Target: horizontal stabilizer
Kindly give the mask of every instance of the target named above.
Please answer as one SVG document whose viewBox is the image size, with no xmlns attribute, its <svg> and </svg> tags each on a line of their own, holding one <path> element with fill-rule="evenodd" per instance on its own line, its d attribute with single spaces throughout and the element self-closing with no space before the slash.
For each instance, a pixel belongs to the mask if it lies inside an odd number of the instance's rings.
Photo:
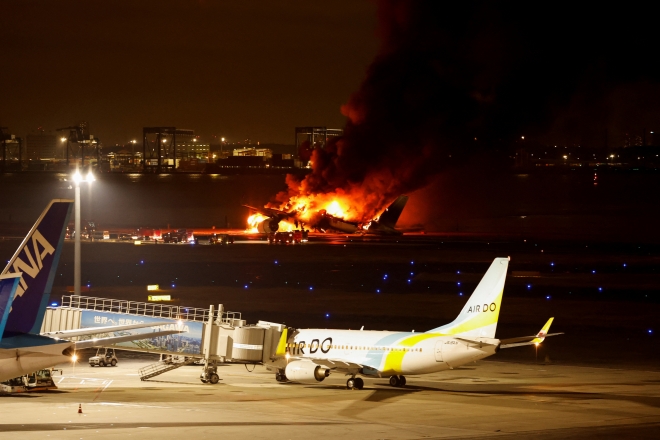
<svg viewBox="0 0 660 440">
<path fill-rule="evenodd" d="M 156 332 L 122 336 L 97 339 L 93 339 L 75 342 L 75 349 L 78 350 L 87 348 L 109 346 L 117 343 L 141 340 L 148 339 L 159 336 L 164 336 L 173 334 L 184 333 L 180 330 L 168 330 L 166 331 L 162 331 Z"/>
<path fill-rule="evenodd" d="M 545 338 L 551 336 L 560 335 L 564 333 L 557 333 L 549 334 L 547 333 L 554 319 L 555 318 L 551 317 L 537 334 L 532 336 L 518 337 L 514 338 L 504 339 L 500 341 L 500 348 L 509 348 L 527 345 L 539 344 L 544 341 Z"/>
<path fill-rule="evenodd" d="M 534 342 L 538 339 L 536 335 L 535 336 L 521 337 L 517 338 L 513 338 L 502 340 L 501 343 L 500 348 L 511 348 L 521 346 L 539 344 L 543 340 Z M 558 333 L 554 333 L 545 335 L 545 337 L 549 337 L 559 335 L 564 335 L 563 331 Z"/>
<path fill-rule="evenodd" d="M 455 339 L 471 344 L 482 346 L 487 345 L 491 345 L 493 346 L 498 345 L 496 340 L 490 339 L 492 338 L 478 339 L 471 339 L 459 337 L 456 337 Z"/>
</svg>

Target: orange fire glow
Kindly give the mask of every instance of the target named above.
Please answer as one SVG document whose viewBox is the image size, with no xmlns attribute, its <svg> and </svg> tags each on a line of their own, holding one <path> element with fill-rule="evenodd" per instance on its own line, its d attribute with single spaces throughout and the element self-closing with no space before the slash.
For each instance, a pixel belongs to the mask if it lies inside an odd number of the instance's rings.
<svg viewBox="0 0 660 440">
<path fill-rule="evenodd" d="M 246 233 L 260 233 L 258 227 L 261 222 L 269 218 L 259 213 L 256 213 L 249 216 L 247 220 L 247 226 Z M 285 220 L 279 221 L 279 231 L 290 232 L 296 229 L 294 224 Z"/>
</svg>

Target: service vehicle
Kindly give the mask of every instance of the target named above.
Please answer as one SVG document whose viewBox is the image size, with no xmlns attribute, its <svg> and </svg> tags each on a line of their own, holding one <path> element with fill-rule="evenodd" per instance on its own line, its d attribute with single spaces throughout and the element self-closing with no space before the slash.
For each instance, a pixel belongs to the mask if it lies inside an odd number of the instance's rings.
<svg viewBox="0 0 660 440">
<path fill-rule="evenodd" d="M 118 362 L 114 348 L 98 348 L 96 355 L 89 358 L 89 363 L 91 367 L 98 366 L 116 366 Z"/>
</svg>

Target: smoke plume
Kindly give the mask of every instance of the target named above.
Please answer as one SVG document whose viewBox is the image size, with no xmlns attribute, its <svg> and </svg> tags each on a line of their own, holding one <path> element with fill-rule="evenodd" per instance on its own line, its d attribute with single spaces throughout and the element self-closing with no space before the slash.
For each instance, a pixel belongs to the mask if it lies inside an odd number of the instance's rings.
<svg viewBox="0 0 660 440">
<path fill-rule="evenodd" d="M 482 150 L 500 148 L 523 136 L 547 137 L 552 123 L 560 117 L 576 93 L 599 97 L 616 85 L 641 78 L 658 78 L 658 67 L 622 66 L 620 62 L 631 56 L 641 56 L 650 42 L 643 47 L 625 44 L 647 37 L 656 42 L 650 26 L 632 20 L 633 12 L 601 10 L 597 21 L 590 5 L 534 4 L 479 2 L 463 2 L 459 4 L 431 1 L 385 0 L 378 2 L 380 48 L 361 86 L 340 110 L 347 118 L 344 136 L 311 153 L 312 172 L 302 180 L 287 176 L 288 190 L 277 195 L 281 207 L 318 210 L 331 200 L 343 200 L 345 219 L 365 222 L 377 215 L 398 196 L 422 188 L 444 167 Z M 593 125 L 607 124 L 607 111 L 593 112 Z M 598 107 L 600 99 L 593 99 L 593 105 Z"/>
</svg>

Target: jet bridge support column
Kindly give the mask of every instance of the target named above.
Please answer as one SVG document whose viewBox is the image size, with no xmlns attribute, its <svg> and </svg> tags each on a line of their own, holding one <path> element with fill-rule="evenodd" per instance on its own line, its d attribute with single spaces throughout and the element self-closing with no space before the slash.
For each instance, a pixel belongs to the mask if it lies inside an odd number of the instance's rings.
<svg viewBox="0 0 660 440">
<path fill-rule="evenodd" d="M 214 323 L 214 309 L 213 305 L 210 305 L 209 310 L 209 316 L 204 329 L 202 350 L 204 366 L 203 370 L 200 376 L 200 380 L 204 383 L 210 383 L 215 384 L 219 382 L 219 377 L 217 374 L 217 364 L 216 360 L 210 360 L 211 355 L 212 339 Z M 220 317 L 221 315 L 221 311 L 219 311 Z"/>
</svg>

